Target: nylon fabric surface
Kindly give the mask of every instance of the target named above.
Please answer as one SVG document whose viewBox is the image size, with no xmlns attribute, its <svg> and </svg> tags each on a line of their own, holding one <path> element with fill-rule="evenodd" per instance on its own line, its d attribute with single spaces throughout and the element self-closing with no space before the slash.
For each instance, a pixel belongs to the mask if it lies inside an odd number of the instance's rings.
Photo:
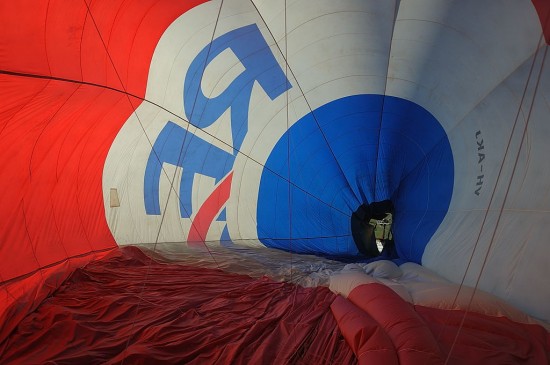
<svg viewBox="0 0 550 365">
<path fill-rule="evenodd" d="M 34 312 L 25 318 L 0 348 L 0 364 L 43 364 L 49 362 L 63 364 L 149 364 L 153 363 L 174 364 L 355 364 L 355 356 L 339 332 L 329 306 L 337 296 L 324 287 L 306 288 L 281 282 L 275 282 L 265 277 L 257 279 L 213 269 L 199 268 L 154 260 L 135 247 L 126 247 L 79 270 Z"/>
<path fill-rule="evenodd" d="M 550 132 L 550 70 L 548 63 L 550 32 L 550 0 L 404 0 L 20 0 L 0 3 L 0 363 L 351 363 L 356 362 L 542 364 L 549 363 L 550 298 L 548 240 L 550 236 L 550 171 L 548 163 Z M 357 207 L 387 200 L 392 204 L 391 241 L 382 254 L 358 252 L 350 219 Z M 325 286 L 347 288 L 348 300 L 332 294 Z M 153 249 L 146 255 L 133 245 Z M 362 275 L 338 275 L 352 270 Z"/>
<path fill-rule="evenodd" d="M 2 147 L 0 181 L 0 257 L 4 258 L 0 267 L 0 291 L 7 300 L 0 302 L 0 322 L 5 323 L 0 334 L 0 340 L 15 318 L 11 313 L 20 313 L 23 307 L 33 308 L 43 299 L 43 295 L 29 296 L 27 292 L 41 292 L 53 270 L 44 268 L 53 265 L 69 268 L 77 267 L 69 262 L 76 256 L 92 258 L 88 253 L 116 247 L 116 243 L 107 225 L 102 198 L 102 170 L 110 145 L 127 118 L 141 102 L 145 94 L 148 66 L 158 39 L 166 27 L 180 14 L 200 2 L 180 2 L 147 0 L 139 2 L 107 1 L 0 2 L 0 42 L 2 49 L 0 53 L 0 141 Z M 19 300 L 27 302 L 25 306 L 16 305 Z"/>
<path fill-rule="evenodd" d="M 548 364 L 550 360 L 550 335 L 541 325 L 518 323 L 505 318 L 458 310 L 445 310 L 409 304 L 387 287 L 376 283 L 361 285 L 352 290 L 348 299 L 340 298 L 332 304 L 332 309 L 342 332 L 357 356 L 360 364 L 381 363 L 394 363 L 414 365 L 437 364 L 460 365 L 493 365 L 512 364 L 539 365 Z"/>
</svg>

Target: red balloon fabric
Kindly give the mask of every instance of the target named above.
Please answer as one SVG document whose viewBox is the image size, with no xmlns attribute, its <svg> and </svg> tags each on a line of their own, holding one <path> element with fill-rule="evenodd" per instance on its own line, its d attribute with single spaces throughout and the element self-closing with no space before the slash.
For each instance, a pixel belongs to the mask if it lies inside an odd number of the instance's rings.
<svg viewBox="0 0 550 365">
<path fill-rule="evenodd" d="M 76 364 L 215 364 L 356 364 L 355 355 L 343 338 L 329 307 L 337 296 L 324 287 L 307 288 L 263 278 L 257 279 L 213 269 L 198 268 L 153 260 L 134 247 L 127 247 L 110 254 L 107 259 L 94 262 L 74 273 L 52 297 L 43 302 L 36 311 L 25 318 L 0 348 L 0 364 L 40 364 L 49 363 Z"/>
<path fill-rule="evenodd" d="M 51 283 L 67 277 L 71 271 L 117 245 L 106 223 L 102 192 L 102 173 L 106 157 L 113 140 L 126 120 L 143 101 L 149 67 L 154 50 L 165 29 L 180 15 L 203 1 L 146 0 L 137 2 L 116 1 L 58 1 L 40 2 L 26 0 L 14 2 L 0 2 L 0 42 L 2 49 L 0 56 L 0 87 L 2 98 L 0 105 L 0 163 L 2 174 L 0 181 L 0 207 L 0 255 L 3 259 L 0 272 L 0 343 L 19 320 L 51 292 Z"/>
<path fill-rule="evenodd" d="M 497 317 L 458 310 L 446 310 L 413 305 L 405 301 L 389 288 L 377 283 L 359 285 L 351 291 L 348 300 L 341 298 L 332 305 L 340 329 L 357 356 L 360 364 L 369 356 L 386 356 L 387 349 L 394 349 L 400 364 L 423 365 L 427 364 L 470 365 L 485 365 L 518 364 L 540 365 L 550 363 L 550 334 L 541 325 L 517 323 L 504 317 Z M 387 339 L 391 339 L 389 345 Z"/>
<path fill-rule="evenodd" d="M 331 306 L 332 311 L 339 326 L 342 330 L 344 337 L 356 355 L 360 365 L 376 364 L 393 365 L 398 365 L 399 363 L 395 347 L 393 343 L 383 327 L 368 314 L 343 297 L 338 297 Z"/>
</svg>

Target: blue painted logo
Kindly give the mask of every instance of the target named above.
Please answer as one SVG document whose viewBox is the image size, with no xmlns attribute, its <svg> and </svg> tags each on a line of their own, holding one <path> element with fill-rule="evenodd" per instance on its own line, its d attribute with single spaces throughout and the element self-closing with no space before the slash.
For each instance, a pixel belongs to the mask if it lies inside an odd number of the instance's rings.
<svg viewBox="0 0 550 365">
<path fill-rule="evenodd" d="M 168 121 L 156 140 L 147 162 L 144 179 L 144 198 L 146 214 L 153 215 L 161 214 L 159 195 L 159 184 L 164 163 L 182 168 L 179 196 L 181 217 L 187 218 L 193 215 L 191 201 L 194 174 L 206 175 L 214 178 L 217 183 L 228 175 L 232 169 L 237 152 L 240 148 L 248 130 L 248 111 L 253 85 L 257 82 L 272 100 L 279 96 L 291 87 L 286 77 L 257 26 L 253 24 L 229 32 L 215 39 L 200 52 L 192 62 L 185 77 L 183 103 L 185 112 L 191 124 L 202 129 L 214 124 L 227 109 L 231 108 L 231 127 L 234 152 L 228 153 L 172 122 Z M 220 95 L 212 98 L 205 96 L 201 88 L 201 81 L 205 69 L 220 53 L 229 49 L 236 55 L 245 69 Z"/>
</svg>

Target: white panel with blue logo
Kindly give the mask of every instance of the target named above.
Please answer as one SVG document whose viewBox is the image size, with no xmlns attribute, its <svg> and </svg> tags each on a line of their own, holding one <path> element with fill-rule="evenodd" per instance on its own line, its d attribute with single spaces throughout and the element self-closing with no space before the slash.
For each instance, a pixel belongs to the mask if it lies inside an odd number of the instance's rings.
<svg viewBox="0 0 550 365">
<path fill-rule="evenodd" d="M 341 11 L 345 4 L 323 1 L 310 11 L 287 12 L 286 37 L 283 8 L 273 16 L 260 17 L 258 13 L 273 5 L 259 4 L 257 9 L 248 1 L 225 1 L 218 20 L 219 2 L 206 3 L 181 16 L 164 34 L 157 47 L 151 66 L 146 98 L 158 105 L 143 103 L 122 129 L 110 152 L 104 175 L 104 182 L 126 180 L 127 190 L 123 192 L 121 207 L 107 213 L 110 226 L 118 243 L 200 241 L 259 243 L 288 251 L 333 256 L 354 256 L 360 254 L 351 234 L 350 218 L 360 205 L 390 199 L 394 205 L 394 234 L 400 258 L 420 262 L 424 248 L 443 220 L 450 204 L 454 179 L 453 156 L 445 131 L 436 118 L 421 106 L 398 97 L 384 96 L 395 4 L 368 1 L 357 3 L 355 12 Z M 126 169 L 115 168 L 121 161 L 125 155 L 131 165 Z M 292 6 L 305 6 L 303 1 Z"/>
</svg>

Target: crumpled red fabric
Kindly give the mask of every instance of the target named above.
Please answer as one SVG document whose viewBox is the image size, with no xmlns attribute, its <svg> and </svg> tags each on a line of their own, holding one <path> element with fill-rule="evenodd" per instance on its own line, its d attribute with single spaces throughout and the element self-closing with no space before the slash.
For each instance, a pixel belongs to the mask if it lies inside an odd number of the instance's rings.
<svg viewBox="0 0 550 365">
<path fill-rule="evenodd" d="M 446 310 L 410 304 L 386 286 L 376 283 L 361 285 L 352 290 L 347 299 L 341 297 L 332 304 L 332 309 L 342 332 L 359 359 L 359 364 L 382 363 L 396 363 L 391 354 L 397 356 L 399 364 L 420 365 L 436 364 L 457 365 L 499 365 L 506 364 L 543 365 L 550 364 L 550 333 L 541 325 L 518 323 L 504 317 L 496 317 L 460 310 Z M 375 360 L 381 358 L 385 360 Z"/>
<path fill-rule="evenodd" d="M 135 247 L 125 247 L 104 259 L 77 270 L 58 290 L 32 313 L 23 319 L 7 339 L 0 346 L 0 364 L 268 364 L 356 364 L 355 355 L 342 337 L 329 307 L 337 296 L 324 287 L 306 288 L 287 283 L 275 282 L 265 277 L 258 279 L 214 269 L 199 268 L 154 260 Z"/>
</svg>

